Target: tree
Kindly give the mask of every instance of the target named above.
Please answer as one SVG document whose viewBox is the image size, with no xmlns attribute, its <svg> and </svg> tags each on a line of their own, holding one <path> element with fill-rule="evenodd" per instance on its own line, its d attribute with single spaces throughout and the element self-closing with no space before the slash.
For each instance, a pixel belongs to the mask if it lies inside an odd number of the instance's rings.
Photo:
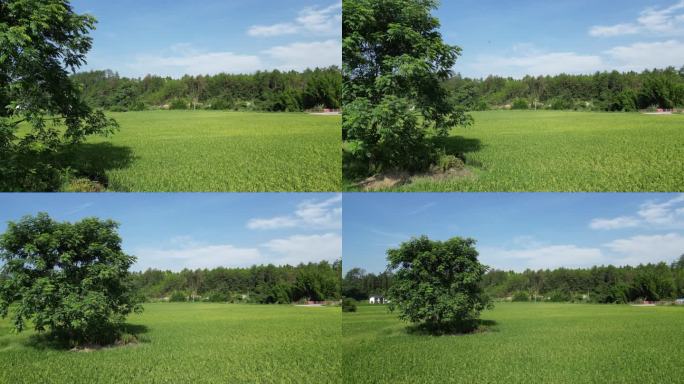
<svg viewBox="0 0 684 384">
<path fill-rule="evenodd" d="M 358 162 L 371 173 L 389 169 L 417 171 L 426 169 L 437 156 L 437 151 L 430 139 L 434 137 L 445 137 L 454 126 L 471 124 L 472 118 L 450 103 L 449 93 L 442 84 L 451 74 L 451 70 L 461 52 L 459 47 L 446 44 L 438 31 L 439 21 L 430 13 L 439 3 L 435 0 L 351 0 L 343 2 L 343 102 L 345 110 L 343 117 L 343 135 L 353 161 Z"/>
<path fill-rule="evenodd" d="M 141 310 L 140 301 L 131 287 L 128 270 L 137 258 L 122 253 L 121 240 L 117 233 L 118 224 L 110 220 L 105 221 L 94 218 L 87 218 L 75 223 L 53 221 L 45 212 L 33 217 L 27 216 L 17 222 L 9 222 L 7 231 L 0 237 L 0 259 L 3 263 L 0 274 L 7 277 L 0 287 L 0 317 L 7 317 L 12 303 L 13 325 L 17 332 L 23 331 L 29 320 L 37 332 L 49 331 L 57 339 L 67 344 L 96 343 L 107 343 L 115 340 L 127 315 Z"/>
<path fill-rule="evenodd" d="M 455 237 L 446 241 L 431 241 L 428 237 L 424 236 L 401 244 L 399 248 L 387 250 L 388 270 L 394 271 L 393 283 L 388 292 L 391 309 L 399 309 L 399 315 L 401 319 L 420 324 L 433 331 L 469 331 L 475 329 L 481 311 L 492 306 L 481 288 L 481 283 L 488 267 L 479 263 L 477 251 L 474 247 L 476 240 Z"/>
<path fill-rule="evenodd" d="M 81 97 L 81 93 L 70 78 L 68 74 L 85 63 L 85 57 L 92 45 L 92 39 L 87 35 L 95 26 L 96 20 L 93 16 L 76 14 L 67 0 L 4 0 L 0 5 L 0 189 L 7 191 L 34 190 L 55 190 L 60 170 L 53 155 L 64 145 L 80 143 L 87 136 L 97 134 L 111 134 L 117 127 L 116 121 L 108 118 L 100 111 L 93 111 Z M 30 128 L 29 132 L 18 136 L 17 131 L 21 123 Z"/>
</svg>

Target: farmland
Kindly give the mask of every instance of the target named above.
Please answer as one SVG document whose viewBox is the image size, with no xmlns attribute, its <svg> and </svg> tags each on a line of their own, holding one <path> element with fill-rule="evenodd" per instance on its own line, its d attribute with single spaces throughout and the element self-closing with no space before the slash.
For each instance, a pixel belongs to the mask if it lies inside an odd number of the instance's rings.
<svg viewBox="0 0 684 384">
<path fill-rule="evenodd" d="M 130 317 L 128 322 L 138 329 L 144 342 L 134 345 L 90 352 L 76 352 L 52 349 L 35 342 L 30 331 L 19 335 L 10 334 L 9 320 L 0 320 L 0 382 L 5 383 L 190 383 L 333 383 L 340 382 L 340 308 L 314 308 L 283 306 L 174 303 L 146 304 L 144 313 Z"/>
<path fill-rule="evenodd" d="M 401 322 L 383 306 L 360 306 L 357 313 L 343 313 L 343 373 L 345 382 L 362 383 L 544 383 L 650 383 L 681 382 L 684 372 L 681 362 L 684 357 L 684 338 L 680 335 L 684 324 L 684 307 L 633 307 L 629 306 L 535 303 L 498 303 L 494 310 L 484 312 L 482 318 L 488 325 L 488 330 L 482 333 L 457 336 L 429 336 L 407 333 L 405 323 Z"/>
<path fill-rule="evenodd" d="M 313 116 L 301 113 L 263 113 L 196 111 L 148 111 L 111 114 L 121 126 L 121 130 L 109 138 L 94 138 L 79 148 L 70 160 L 77 172 L 96 180 L 104 180 L 109 191 L 150 192 L 251 192 L 274 191 L 339 191 L 341 179 L 341 162 L 339 148 L 341 141 L 340 116 Z"/>
<path fill-rule="evenodd" d="M 435 176 L 415 177 L 411 183 L 389 189 L 404 191 L 462 191 L 466 192 L 489 191 L 513 192 L 524 191 L 574 192 L 641 192 L 684 191 L 684 115 L 655 116 L 632 113 L 601 113 L 545 111 L 489 111 L 472 113 L 476 123 L 472 128 L 454 130 L 451 137 L 439 145 L 449 153 L 461 153 L 465 155 L 469 175 L 457 177 L 439 177 Z"/>
</svg>

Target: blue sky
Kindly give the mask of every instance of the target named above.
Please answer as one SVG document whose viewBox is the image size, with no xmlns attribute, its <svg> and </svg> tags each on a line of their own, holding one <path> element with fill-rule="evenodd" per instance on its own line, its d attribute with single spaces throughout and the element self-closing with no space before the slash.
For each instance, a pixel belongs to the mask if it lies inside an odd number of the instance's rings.
<svg viewBox="0 0 684 384">
<path fill-rule="evenodd" d="M 648 68 L 684 65 L 684 0 L 556 0 L 552 1 L 534 0 L 505 1 L 495 0 L 444 0 L 436 15 L 442 23 L 441 30 L 446 41 L 461 46 L 465 52 L 454 70 L 470 77 L 484 77 L 490 74 L 518 77 L 528 74 L 539 75 L 564 73 L 590 73 L 600 70 L 641 70 Z"/>
<path fill-rule="evenodd" d="M 684 251 L 684 194 L 554 194 L 540 193 L 528 194 L 506 193 L 501 194 L 453 193 L 368 194 L 359 193 L 344 195 L 343 266 L 345 271 L 357 266 L 373 272 L 382 272 L 385 267 L 385 251 L 414 236 L 427 235 L 434 239 L 444 240 L 456 236 L 476 238 L 481 259 L 486 264 L 498 269 L 517 270 L 565 267 L 587 267 L 604 264 L 623 265 L 676 260 Z"/>
<path fill-rule="evenodd" d="M 45 211 L 58 221 L 73 221 L 92 216 L 112 219 L 120 223 L 120 233 L 125 251 L 139 258 L 134 270 L 143 270 L 149 268 L 180 270 L 184 268 L 239 267 L 270 263 L 281 265 L 324 260 L 334 261 L 341 257 L 341 195 L 336 194 L 58 194 L 0 194 L 0 231 L 4 232 L 8 221 Z"/>
<path fill-rule="evenodd" d="M 308 67 L 341 65 L 341 0 L 149 0 L 71 0 L 76 12 L 93 14 L 99 21 L 97 28 L 93 33 L 94 47 L 88 57 L 87 69 L 112 69 L 123 75 L 138 77 L 149 73 L 177 77 L 185 74 L 248 73 L 263 69 L 300 70 Z"/>
</svg>

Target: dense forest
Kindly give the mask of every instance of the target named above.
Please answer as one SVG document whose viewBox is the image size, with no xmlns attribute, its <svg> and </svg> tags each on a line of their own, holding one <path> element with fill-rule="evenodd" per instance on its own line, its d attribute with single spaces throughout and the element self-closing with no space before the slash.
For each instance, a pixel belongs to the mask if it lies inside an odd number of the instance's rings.
<svg viewBox="0 0 684 384">
<path fill-rule="evenodd" d="M 669 300 L 684 297 L 684 254 L 679 260 L 669 265 L 664 263 L 617 267 L 611 266 L 597 266 L 587 269 L 528 270 L 519 273 L 511 271 L 491 270 L 484 276 L 483 287 L 491 297 L 519 301 L 593 302 L 598 303 L 626 303 L 644 300 L 650 301 Z M 355 268 L 346 273 L 342 283 L 342 296 L 363 300 L 374 294 L 383 294 L 391 284 L 392 276 L 386 272 L 377 275 Z"/>
<path fill-rule="evenodd" d="M 132 274 L 132 282 L 139 292 L 149 300 L 198 301 L 244 303 L 281 304 L 303 301 L 315 301 L 338 300 L 340 295 L 341 261 L 331 263 L 323 261 L 318 263 L 301 264 L 297 266 L 284 266 L 264 265 L 247 268 L 223 268 L 192 270 L 187 269 L 177 272 L 150 269 Z"/>
<path fill-rule="evenodd" d="M 623 111 L 627 112 L 660 108 L 665 109 L 684 108 L 684 67 L 678 70 L 671 68 L 647 70 L 640 73 L 632 72 L 621 73 L 617 71 L 607 72 L 598 72 L 592 75 L 570 75 L 564 74 L 553 76 L 526 77 L 518 79 L 490 76 L 484 79 L 470 79 L 457 75 L 446 81 L 446 87 L 452 92 L 452 103 L 471 111 L 506 108 L 523 109 L 581 110 L 590 111 Z"/>
<path fill-rule="evenodd" d="M 309 110 L 340 109 L 342 78 L 339 68 L 330 67 L 299 72 L 264 71 L 251 74 L 219 74 L 211 76 L 185 76 L 179 79 L 149 75 L 143 78 L 125 78 L 110 70 L 83 72 L 72 75 L 72 79 L 81 87 L 84 99 L 91 106 L 112 111 L 132 111 L 150 109 L 198 109 L 293 112 Z"/>
</svg>

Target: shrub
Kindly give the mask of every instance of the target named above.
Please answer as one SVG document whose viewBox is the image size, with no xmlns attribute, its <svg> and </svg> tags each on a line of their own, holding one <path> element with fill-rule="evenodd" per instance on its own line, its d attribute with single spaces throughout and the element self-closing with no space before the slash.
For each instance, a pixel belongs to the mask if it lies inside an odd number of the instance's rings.
<svg viewBox="0 0 684 384">
<path fill-rule="evenodd" d="M 170 302 L 186 302 L 187 300 L 187 296 L 184 292 L 176 291 L 174 292 L 173 292 L 169 299 Z"/>
<path fill-rule="evenodd" d="M 231 298 L 229 294 L 222 292 L 212 292 L 206 297 L 206 301 L 211 302 L 217 303 L 218 302 L 230 302 Z"/>
<path fill-rule="evenodd" d="M 559 290 L 551 291 L 548 295 L 547 301 L 554 302 L 568 302 L 572 301 L 572 295 L 568 292 L 563 291 Z"/>
<path fill-rule="evenodd" d="M 530 300 L 530 296 L 527 292 L 521 291 L 516 291 L 512 296 L 512 301 L 517 302 L 531 301 Z"/>
<path fill-rule="evenodd" d="M 462 170 L 465 166 L 463 160 L 453 155 L 440 155 L 436 164 L 432 168 L 432 172 L 446 172 L 450 170 Z"/>
<path fill-rule="evenodd" d="M 529 104 L 528 100 L 521 98 L 517 98 L 519 99 L 516 99 L 512 102 L 511 109 L 518 110 L 525 110 L 529 109 Z"/>
<path fill-rule="evenodd" d="M 344 298 L 342 301 L 342 311 L 345 312 L 356 312 L 357 310 L 357 301 L 351 298 Z"/>
<path fill-rule="evenodd" d="M 169 109 L 174 110 L 184 110 L 188 109 L 188 104 L 187 100 L 186 100 L 178 98 L 173 100 L 172 100 L 169 105 Z"/>
</svg>

